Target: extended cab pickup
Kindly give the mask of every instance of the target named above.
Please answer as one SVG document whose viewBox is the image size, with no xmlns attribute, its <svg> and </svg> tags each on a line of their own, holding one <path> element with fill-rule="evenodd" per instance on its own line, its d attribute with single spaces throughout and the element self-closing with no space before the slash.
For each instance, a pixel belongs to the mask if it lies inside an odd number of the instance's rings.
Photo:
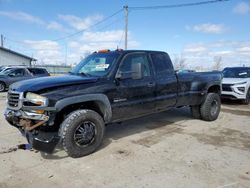
<svg viewBox="0 0 250 188">
<path fill-rule="evenodd" d="M 112 51 L 108 50 L 96 52 L 87 57 L 74 68 L 69 74 L 64 76 L 39 78 L 18 82 L 10 86 L 8 94 L 7 108 L 5 112 L 6 120 L 12 125 L 18 128 L 35 149 L 49 153 L 53 151 L 58 142 L 61 142 L 68 155 L 72 157 L 80 157 L 94 152 L 101 145 L 104 135 L 105 125 L 115 122 L 119 122 L 166 110 L 173 107 L 190 106 L 192 114 L 195 118 L 210 121 L 216 120 L 219 114 L 221 102 L 220 103 L 221 84 L 222 74 L 217 72 L 197 73 L 184 73 L 176 74 L 168 54 L 164 52 L 156 51 L 131 50 L 125 51 L 120 50 Z"/>
</svg>

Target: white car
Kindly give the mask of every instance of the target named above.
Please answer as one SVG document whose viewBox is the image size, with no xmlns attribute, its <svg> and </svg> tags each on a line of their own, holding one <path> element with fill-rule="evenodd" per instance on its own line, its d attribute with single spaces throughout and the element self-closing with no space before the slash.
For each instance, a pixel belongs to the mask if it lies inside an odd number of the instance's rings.
<svg viewBox="0 0 250 188">
<path fill-rule="evenodd" d="M 236 99 L 241 100 L 246 104 L 249 104 L 250 100 L 250 67 L 228 67 L 223 70 L 222 90 L 222 98 Z"/>
</svg>

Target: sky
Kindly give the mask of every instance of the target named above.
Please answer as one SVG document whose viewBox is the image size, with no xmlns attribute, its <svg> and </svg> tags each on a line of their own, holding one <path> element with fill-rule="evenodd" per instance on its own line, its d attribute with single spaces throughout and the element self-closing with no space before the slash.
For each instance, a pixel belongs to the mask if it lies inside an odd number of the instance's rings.
<svg viewBox="0 0 250 188">
<path fill-rule="evenodd" d="M 87 55 L 95 51 L 102 49 L 109 49 L 113 50 L 118 47 L 124 49 L 124 12 L 122 9 L 124 5 L 128 5 L 129 14 L 128 21 L 128 49 L 136 49 L 159 50 L 168 52 L 175 63 L 178 63 L 181 59 L 185 61 L 186 67 L 197 69 L 208 68 L 213 69 L 216 61 L 221 60 L 220 64 L 221 68 L 228 66 L 250 66 L 250 0 L 233 0 L 217 3 L 197 6 L 166 9 L 156 9 L 136 10 L 131 7 L 155 6 L 197 2 L 205 0 L 107 0 L 103 1 L 93 0 L 76 0 L 72 1 L 60 0 L 0 0 L 0 33 L 4 35 L 4 46 L 11 49 L 33 57 L 37 59 L 39 64 L 63 64 L 74 65 Z M 64 39 L 61 38 L 77 33 L 71 37 Z M 105 19 L 116 12 L 118 12 L 115 16 Z M 94 26 L 97 22 L 102 22 Z"/>
</svg>

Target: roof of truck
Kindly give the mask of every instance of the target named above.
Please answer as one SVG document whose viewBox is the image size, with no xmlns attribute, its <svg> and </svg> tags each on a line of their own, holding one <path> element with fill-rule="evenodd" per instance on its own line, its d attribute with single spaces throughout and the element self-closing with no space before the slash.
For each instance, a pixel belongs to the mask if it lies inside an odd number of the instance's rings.
<svg viewBox="0 0 250 188">
<path fill-rule="evenodd" d="M 115 52 L 126 53 L 141 52 L 154 53 L 156 52 L 167 53 L 163 51 L 149 50 L 125 50 L 121 49 L 113 50 L 112 51 L 107 49 L 103 49 L 105 50 L 100 50 L 93 53 L 108 53 Z"/>
</svg>

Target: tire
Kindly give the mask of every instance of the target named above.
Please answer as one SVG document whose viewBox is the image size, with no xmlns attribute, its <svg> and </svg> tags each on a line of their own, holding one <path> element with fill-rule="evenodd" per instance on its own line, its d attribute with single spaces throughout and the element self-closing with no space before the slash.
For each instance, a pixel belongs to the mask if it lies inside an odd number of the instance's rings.
<svg viewBox="0 0 250 188">
<path fill-rule="evenodd" d="M 6 90 L 6 86 L 4 82 L 0 82 L 0 92 L 4 92 Z"/>
<path fill-rule="evenodd" d="M 246 98 L 247 99 L 243 100 L 243 104 L 244 104 L 248 105 L 250 102 L 250 88 L 249 88 L 247 93 Z"/>
<path fill-rule="evenodd" d="M 200 106 L 199 105 L 197 106 L 190 106 L 191 113 L 194 118 L 197 119 L 201 119 L 201 115 Z"/>
<path fill-rule="evenodd" d="M 76 158 L 80 157 L 85 156 L 92 153 L 97 150 L 97 148 L 101 145 L 103 138 L 105 130 L 105 127 L 104 122 L 102 118 L 97 112 L 90 110 L 79 110 L 72 112 L 63 122 L 61 126 L 61 135 L 63 147 L 64 149 L 70 157 Z"/>
<path fill-rule="evenodd" d="M 213 121 L 217 119 L 219 115 L 221 106 L 221 102 L 220 97 L 218 93 L 208 93 L 203 104 L 202 104 L 200 109 L 201 113 L 201 118 L 206 121 Z"/>
</svg>

